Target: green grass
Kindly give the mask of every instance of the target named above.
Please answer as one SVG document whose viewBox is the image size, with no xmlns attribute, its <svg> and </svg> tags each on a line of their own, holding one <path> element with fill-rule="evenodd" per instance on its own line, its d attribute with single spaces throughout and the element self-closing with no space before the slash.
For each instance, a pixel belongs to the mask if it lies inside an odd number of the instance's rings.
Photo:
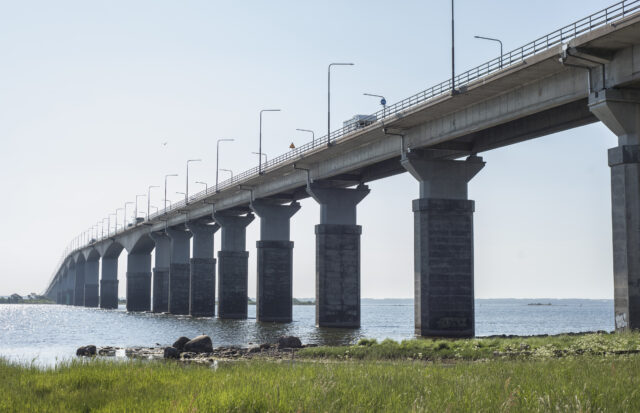
<svg viewBox="0 0 640 413">
<path fill-rule="evenodd" d="M 640 332 L 619 334 L 606 334 L 562 335 L 542 337 L 492 338 L 480 338 L 451 340 L 439 339 L 418 339 L 406 340 L 399 343 L 392 340 L 385 340 L 379 343 L 371 339 L 363 339 L 355 346 L 318 347 L 306 348 L 299 351 L 295 356 L 311 359 L 330 359 L 343 360 L 347 359 L 364 360 L 399 360 L 403 359 L 422 360 L 475 360 L 500 358 L 513 359 L 534 359 L 586 355 L 597 355 L 633 352 L 640 352 Z"/>
<path fill-rule="evenodd" d="M 134 412 L 164 411 L 179 412 L 360 412 L 427 411 L 521 412 L 554 411 L 570 412 L 637 411 L 640 405 L 640 355 L 620 356 L 587 356 L 530 360 L 498 360 L 478 362 L 432 363 L 413 361 L 296 362 L 287 361 L 278 363 L 259 361 L 226 363 L 217 369 L 160 362 L 110 362 L 95 360 L 88 362 L 73 362 L 44 370 L 31 366 L 18 366 L 0 360 L 0 412 L 72 412 L 77 411 Z"/>
</svg>

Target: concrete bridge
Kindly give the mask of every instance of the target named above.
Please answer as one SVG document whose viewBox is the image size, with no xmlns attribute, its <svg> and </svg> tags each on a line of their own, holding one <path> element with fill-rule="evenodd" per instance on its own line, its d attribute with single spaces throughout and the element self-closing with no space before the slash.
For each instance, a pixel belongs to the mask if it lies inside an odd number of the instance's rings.
<svg viewBox="0 0 640 413">
<path fill-rule="evenodd" d="M 300 209 L 298 200 L 311 197 L 320 204 L 319 223 L 316 227 L 316 325 L 324 327 L 358 327 L 360 323 L 360 227 L 357 223 L 357 204 L 369 194 L 368 182 L 408 171 L 420 187 L 420 198 L 413 201 L 415 270 L 415 334 L 426 336 L 465 337 L 474 335 L 473 201 L 466 196 L 469 182 L 486 166 L 479 153 L 601 120 L 619 139 L 619 145 L 608 152 L 611 177 L 616 330 L 640 329 L 640 0 L 623 1 L 462 74 L 375 113 L 375 123 L 359 127 L 345 127 L 235 177 L 135 223 L 97 239 L 87 239 L 66 250 L 44 293 L 59 303 L 92 307 L 117 308 L 118 258 L 124 249 L 128 253 L 126 279 L 127 310 L 214 316 L 217 289 L 219 318 L 247 318 L 248 260 L 245 231 L 257 216 L 260 222 L 260 239 L 257 243 L 257 321 L 287 322 L 292 320 L 292 248 L 289 227 L 290 218 Z M 221 230 L 221 248 L 214 259 L 213 234 Z M 155 268 L 151 268 L 151 253 L 155 250 Z"/>
</svg>

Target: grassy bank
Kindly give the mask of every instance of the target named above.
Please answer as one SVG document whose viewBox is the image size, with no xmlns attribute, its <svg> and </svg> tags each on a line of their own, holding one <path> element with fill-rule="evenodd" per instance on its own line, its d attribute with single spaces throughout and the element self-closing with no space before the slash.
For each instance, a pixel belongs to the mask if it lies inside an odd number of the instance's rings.
<svg viewBox="0 0 640 413">
<path fill-rule="evenodd" d="M 361 360 L 427 360 L 431 361 L 448 360 L 515 359 L 540 359 L 558 357 L 589 355 L 598 356 L 640 353 L 640 332 L 620 334 L 584 334 L 504 338 L 500 337 L 481 338 L 462 340 L 448 340 L 418 339 L 406 340 L 400 343 L 390 340 L 385 340 L 379 343 L 375 340 L 363 339 L 356 345 L 351 346 L 319 347 L 306 348 L 299 351 L 296 356 L 310 359 Z"/>
<path fill-rule="evenodd" d="M 90 411 L 255 412 L 414 411 L 582 411 L 633 411 L 640 406 L 640 355 L 628 355 L 535 360 L 497 360 L 488 362 L 428 363 L 417 361 L 372 361 L 341 363 L 295 362 L 232 362 L 220 365 L 217 369 L 160 362 L 135 362 L 117 363 L 95 360 L 87 363 L 75 362 L 47 370 L 13 365 L 0 361 L 0 411 Z"/>
</svg>

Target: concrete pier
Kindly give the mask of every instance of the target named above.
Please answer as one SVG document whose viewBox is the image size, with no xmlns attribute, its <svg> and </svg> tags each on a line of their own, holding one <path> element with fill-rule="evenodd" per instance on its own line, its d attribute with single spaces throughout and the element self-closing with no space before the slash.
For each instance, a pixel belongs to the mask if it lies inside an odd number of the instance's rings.
<svg viewBox="0 0 640 413">
<path fill-rule="evenodd" d="M 64 303 L 67 305 L 73 305 L 75 296 L 74 292 L 75 282 L 75 265 L 72 269 L 71 263 L 67 269 L 64 283 L 65 287 L 65 292 Z"/>
<path fill-rule="evenodd" d="M 625 89 L 609 89 L 590 94 L 589 100 L 590 110 L 614 133 L 618 136 L 618 146 L 608 150 L 608 161 L 611 171 L 612 225 L 613 251 L 614 295 L 615 327 L 617 332 L 640 328 L 640 91 Z"/>
<path fill-rule="evenodd" d="M 118 296 L 119 282 L 117 277 L 118 273 L 118 259 L 123 248 L 120 244 L 111 242 L 97 248 L 101 256 L 101 266 L 100 295 L 99 302 L 100 308 L 107 309 L 118 309 Z"/>
<path fill-rule="evenodd" d="M 137 252 L 129 252 L 127 259 L 127 288 L 126 292 L 127 300 L 126 305 L 127 311 L 149 311 L 151 308 L 151 257 L 150 252 L 141 251 Z"/>
<path fill-rule="evenodd" d="M 260 219 L 260 240 L 256 242 L 257 252 L 257 312 L 256 317 L 258 321 L 273 322 L 292 322 L 292 291 L 293 249 L 294 243 L 290 241 L 290 219 L 300 208 L 299 202 L 293 202 L 289 205 L 283 205 L 263 200 L 256 200 L 251 203 L 251 208 Z"/>
<path fill-rule="evenodd" d="M 84 307 L 98 307 L 99 303 L 99 261 L 100 257 L 96 250 L 92 250 L 88 256 L 85 265 L 85 274 L 84 297 Z"/>
<path fill-rule="evenodd" d="M 168 312 L 169 300 L 169 279 L 171 251 L 171 238 L 163 231 L 161 232 L 151 233 L 150 235 L 155 244 L 155 265 L 153 269 L 152 296 L 153 303 L 152 310 L 155 313 L 161 313 Z"/>
<path fill-rule="evenodd" d="M 481 157 L 471 156 L 464 161 L 430 159 L 430 153 L 414 151 L 401 163 L 420 183 L 420 198 L 413 201 L 414 221 L 414 292 L 415 330 L 417 335 L 444 337 L 473 337 L 475 333 L 473 231 L 474 201 L 468 200 L 467 186 L 469 181 L 485 166 Z"/>
<path fill-rule="evenodd" d="M 85 273 L 85 260 L 83 256 L 79 255 L 76 260 L 75 265 L 74 291 L 74 295 L 73 306 L 84 306 L 84 295 Z"/>
<path fill-rule="evenodd" d="M 167 229 L 167 233 L 171 241 L 171 258 L 169 268 L 169 284 L 168 311 L 170 314 L 183 315 L 189 314 L 189 298 L 190 286 L 189 282 L 190 272 L 190 266 L 189 262 L 190 256 L 190 243 L 191 233 L 182 226 Z"/>
<path fill-rule="evenodd" d="M 360 246 L 361 226 L 356 225 L 356 205 L 369 194 L 370 190 L 366 185 L 360 184 L 356 189 L 340 188 L 328 188 L 313 183 L 306 191 L 320 204 L 320 224 L 315 226 L 316 240 L 316 325 L 320 327 L 339 327 L 356 328 L 360 326 L 361 313 L 360 306 Z"/>
<path fill-rule="evenodd" d="M 246 319 L 248 308 L 248 258 L 249 254 L 246 250 L 246 227 L 254 220 L 254 214 L 248 213 L 244 216 L 237 215 L 245 211 L 223 211 L 214 213 L 214 219 L 221 228 L 221 249 L 218 253 L 218 303 L 218 317 L 225 319 Z"/>
<path fill-rule="evenodd" d="M 214 248 L 214 234 L 221 227 L 217 224 L 209 224 L 205 221 L 188 223 L 188 229 L 193 235 L 193 248 L 192 257 L 190 261 L 190 280 L 189 315 L 196 317 L 213 317 L 215 313 L 216 260 L 213 256 Z"/>
</svg>

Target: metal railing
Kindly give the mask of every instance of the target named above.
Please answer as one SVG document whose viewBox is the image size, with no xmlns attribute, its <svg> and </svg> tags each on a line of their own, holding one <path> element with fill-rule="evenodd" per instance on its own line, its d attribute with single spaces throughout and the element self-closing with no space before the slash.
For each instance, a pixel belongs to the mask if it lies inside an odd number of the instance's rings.
<svg viewBox="0 0 640 413">
<path fill-rule="evenodd" d="M 455 76 L 455 84 L 458 90 L 466 88 L 489 75 L 500 72 L 522 62 L 527 58 L 561 44 L 580 35 L 621 19 L 634 13 L 640 9 L 640 0 L 624 0 L 539 38 L 489 61 Z M 373 127 L 398 114 L 448 94 L 452 93 L 452 80 L 448 79 L 436 85 L 386 107 L 369 116 L 378 120 L 364 129 Z M 278 167 L 293 159 L 301 159 L 317 148 L 326 147 L 329 142 L 333 143 L 340 140 L 346 136 L 361 130 L 349 125 L 331 132 L 329 137 L 325 135 L 262 163 L 262 174 L 272 169 Z M 260 174 L 257 166 L 221 182 L 217 187 L 210 187 L 189 197 L 189 203 L 198 202 L 218 192 L 232 188 Z M 147 221 L 152 221 L 163 216 L 182 209 L 187 205 L 184 199 L 147 217 Z M 68 246 L 51 278 L 50 284 L 68 255 L 91 245 L 89 243 L 73 247 Z M 108 235 L 98 238 L 96 242 L 127 231 L 126 222 L 120 231 L 116 230 Z"/>
</svg>

